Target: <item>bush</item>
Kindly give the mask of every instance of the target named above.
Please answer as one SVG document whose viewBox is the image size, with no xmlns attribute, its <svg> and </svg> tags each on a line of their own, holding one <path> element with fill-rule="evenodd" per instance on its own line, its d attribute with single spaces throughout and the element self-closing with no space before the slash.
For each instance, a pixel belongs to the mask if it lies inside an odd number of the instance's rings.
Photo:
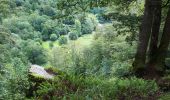
<svg viewBox="0 0 170 100">
<path fill-rule="evenodd" d="M 52 41 L 56 41 L 58 38 L 59 37 L 55 34 L 51 34 L 50 39 Z"/>
<path fill-rule="evenodd" d="M 80 77 L 73 76 L 63 75 L 59 75 L 59 76 L 55 78 L 57 79 L 54 79 L 51 83 L 47 82 L 42 83 L 39 87 L 39 90 L 36 91 L 37 95 L 37 98 L 41 98 L 41 99 L 45 98 L 51 100 L 55 98 L 56 99 L 64 99 L 65 97 L 70 98 L 69 95 L 70 94 L 75 93 L 75 92 L 80 90 L 78 89 L 83 89 L 84 87 L 83 85 L 84 79 Z"/>
<path fill-rule="evenodd" d="M 11 99 L 17 100 L 21 100 L 25 98 L 26 92 L 29 87 L 28 76 L 27 78 L 28 72 L 28 66 L 27 60 L 24 54 L 18 46 L 18 42 L 11 36 L 11 34 L 4 32 L 6 31 L 0 30 L 0 67 L 0 99 L 3 100 L 13 100 Z M 15 41 L 15 45 L 14 43 Z"/>
<path fill-rule="evenodd" d="M 58 40 L 60 46 L 61 45 L 69 43 L 68 42 L 67 37 L 63 36 L 60 36 Z"/>
<path fill-rule="evenodd" d="M 58 31 L 57 29 L 59 35 L 67 35 L 69 31 L 69 27 L 63 26 L 59 28 L 58 27 Z"/>
<path fill-rule="evenodd" d="M 89 34 L 93 32 L 95 30 L 98 23 L 98 22 L 95 16 L 91 15 L 88 15 L 85 19 L 81 21 L 81 26 L 82 24 L 81 31 L 82 29 L 82 34 Z"/>
<path fill-rule="evenodd" d="M 72 62 L 71 63 L 70 53 L 68 48 L 59 47 L 56 47 L 52 48 L 52 51 L 50 57 L 50 63 L 52 66 L 57 68 L 61 70 L 65 70 L 65 71 L 69 69 L 66 69 L 70 67 L 68 66 L 70 66 Z"/>
<path fill-rule="evenodd" d="M 81 28 L 81 22 L 79 20 L 75 20 L 75 26 L 76 32 L 79 37 L 82 35 Z"/>
<path fill-rule="evenodd" d="M 94 28 L 92 21 L 90 19 L 86 19 L 85 22 L 82 23 L 82 27 L 81 28 L 82 34 L 91 34 L 93 32 Z"/>
<path fill-rule="evenodd" d="M 45 40 L 45 41 L 50 39 L 51 34 L 54 34 L 59 35 L 59 32 L 60 28 L 55 25 L 57 25 L 57 21 L 49 20 L 48 20 L 43 24 L 42 35 L 43 40 Z"/>
<path fill-rule="evenodd" d="M 30 15 L 30 19 L 29 19 L 31 24 L 34 28 L 36 31 L 42 32 L 43 28 L 43 25 L 47 19 L 45 16 L 40 16 L 39 14 L 35 13 Z"/>
<path fill-rule="evenodd" d="M 117 79 L 113 81 L 112 82 L 114 83 L 106 82 L 99 87 L 101 87 L 99 91 L 101 91 L 101 94 L 105 97 L 109 99 L 124 100 L 124 99 L 129 100 L 146 100 L 150 98 L 153 98 L 151 99 L 155 100 L 157 99 L 159 95 L 158 93 L 159 89 L 157 85 L 154 81 L 148 81 L 141 79 L 135 78 L 132 78 L 128 79 Z"/>
<path fill-rule="evenodd" d="M 46 5 L 42 6 L 42 8 L 40 10 L 41 14 L 44 14 L 48 16 L 55 16 L 56 14 L 55 10 L 53 9 L 55 8 L 53 8 L 48 5 Z"/>
<path fill-rule="evenodd" d="M 91 100 L 95 99 L 100 100 L 148 100 L 149 98 L 152 100 L 157 100 L 159 96 L 158 88 L 157 84 L 153 81 L 147 81 L 142 79 L 134 78 L 126 79 L 122 79 L 104 80 L 99 78 L 93 77 L 87 77 L 85 78 L 77 76 L 69 75 L 61 75 L 63 76 L 56 77 L 56 78 L 52 83 L 46 82 L 40 85 L 39 90 L 35 93 L 39 94 L 36 96 L 39 98 L 46 98 L 50 99 L 54 98 L 61 99 L 67 98 L 68 99 L 83 99 L 81 100 L 87 99 L 87 98 Z"/>
<path fill-rule="evenodd" d="M 69 25 L 74 25 L 75 24 L 74 17 L 66 17 L 68 18 L 64 19 L 63 23 Z"/>
<path fill-rule="evenodd" d="M 23 6 L 21 5 L 25 2 L 22 0 L 17 0 L 15 2 L 17 7 L 18 6 Z"/>
<path fill-rule="evenodd" d="M 72 40 L 77 40 L 78 39 L 78 35 L 74 32 L 70 32 L 69 35 L 69 39 Z"/>
<path fill-rule="evenodd" d="M 32 64 L 36 64 L 41 65 L 46 63 L 47 61 L 47 57 L 46 53 L 44 49 L 40 44 L 39 42 L 31 41 L 33 40 L 29 40 L 27 41 L 23 41 L 21 44 L 22 48 L 25 53 L 26 57 L 28 57 L 28 59 Z"/>
<path fill-rule="evenodd" d="M 30 23 L 26 20 L 24 20 L 28 18 L 24 16 L 25 17 L 11 17 L 13 18 L 6 19 L 3 21 L 3 25 L 8 28 L 11 32 L 12 33 L 18 34 L 21 38 L 25 40 L 30 39 L 35 39 L 36 36 L 37 38 L 37 34 L 35 34 L 34 29 Z"/>
</svg>

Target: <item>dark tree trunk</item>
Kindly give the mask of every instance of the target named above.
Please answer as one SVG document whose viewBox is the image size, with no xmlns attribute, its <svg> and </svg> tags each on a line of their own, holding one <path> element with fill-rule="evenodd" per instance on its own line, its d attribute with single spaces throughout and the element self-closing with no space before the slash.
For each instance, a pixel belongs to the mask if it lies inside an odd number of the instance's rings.
<svg viewBox="0 0 170 100">
<path fill-rule="evenodd" d="M 160 45 L 157 52 L 157 58 L 156 62 L 158 63 L 158 70 L 163 70 L 163 69 L 165 65 L 165 59 L 167 54 L 168 48 L 170 41 L 170 6 L 169 9 L 166 20 L 163 31 L 163 33 L 160 43 Z"/>
<path fill-rule="evenodd" d="M 160 41 L 158 41 L 158 38 L 160 34 L 159 30 L 160 32 L 161 16 L 162 18 L 161 13 L 162 9 L 161 4 L 162 6 L 162 0 L 145 0 L 145 7 L 144 16 L 139 34 L 139 41 L 137 51 L 133 65 L 135 74 L 139 76 L 139 77 L 150 78 L 158 78 L 162 75 L 164 74 L 164 70 L 166 54 L 168 50 L 168 48 L 170 41 L 170 6 L 169 9 L 165 23 L 162 36 Z M 147 64 L 146 62 L 146 58 L 148 55 L 148 59 L 149 57 Z M 150 44 L 148 47 L 149 42 L 149 38 L 150 40 Z M 146 54 L 149 52 L 149 55 Z M 149 50 L 148 52 L 148 48 L 149 46 Z"/>
<path fill-rule="evenodd" d="M 140 69 L 143 69 L 145 65 L 146 58 L 146 54 L 149 42 L 149 40 L 151 32 L 152 25 L 153 19 L 153 7 L 152 2 L 155 0 L 145 0 L 145 7 L 143 19 L 142 24 L 140 28 L 139 36 L 139 40 L 138 44 L 137 51 L 135 58 L 135 60 L 133 64 L 133 68 L 135 69 L 133 69 L 136 74 L 138 74 L 142 73 L 142 70 Z"/>
<path fill-rule="evenodd" d="M 150 40 L 149 55 L 149 63 L 154 63 L 156 59 L 156 57 L 158 46 L 158 39 L 160 30 L 161 20 L 161 15 L 162 7 L 161 9 L 162 1 L 163 0 L 156 0 L 157 4 L 156 2 L 154 6 L 154 14 L 152 28 L 152 32 Z"/>
</svg>

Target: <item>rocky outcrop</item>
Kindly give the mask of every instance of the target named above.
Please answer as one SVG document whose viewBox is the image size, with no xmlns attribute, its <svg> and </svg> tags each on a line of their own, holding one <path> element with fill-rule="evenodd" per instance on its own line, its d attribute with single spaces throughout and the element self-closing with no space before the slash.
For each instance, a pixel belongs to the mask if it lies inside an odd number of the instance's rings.
<svg viewBox="0 0 170 100">
<path fill-rule="evenodd" d="M 47 79 L 53 79 L 54 77 L 54 75 L 47 72 L 44 68 L 44 67 L 37 65 L 31 65 L 31 67 L 29 71 L 32 75 L 35 75 L 42 78 Z"/>
</svg>

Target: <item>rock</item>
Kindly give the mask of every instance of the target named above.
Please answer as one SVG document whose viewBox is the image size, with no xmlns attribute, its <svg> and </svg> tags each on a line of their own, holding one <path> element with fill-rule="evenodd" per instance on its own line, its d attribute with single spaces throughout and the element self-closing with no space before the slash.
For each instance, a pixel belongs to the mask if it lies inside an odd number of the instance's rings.
<svg viewBox="0 0 170 100">
<path fill-rule="evenodd" d="M 41 77 L 45 79 L 53 79 L 54 77 L 54 75 L 53 74 L 49 74 L 42 66 L 36 65 L 31 65 L 31 67 L 29 71 L 29 72 L 33 74 Z"/>
</svg>

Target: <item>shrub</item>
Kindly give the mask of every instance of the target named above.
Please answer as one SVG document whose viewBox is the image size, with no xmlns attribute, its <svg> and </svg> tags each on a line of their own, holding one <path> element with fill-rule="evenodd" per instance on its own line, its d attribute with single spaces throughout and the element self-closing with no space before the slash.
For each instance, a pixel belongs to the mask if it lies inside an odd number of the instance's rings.
<svg viewBox="0 0 170 100">
<path fill-rule="evenodd" d="M 64 19 L 63 23 L 69 25 L 74 25 L 75 24 L 74 17 L 66 17 L 68 18 Z"/>
<path fill-rule="evenodd" d="M 72 62 L 71 61 L 70 56 L 70 52 L 68 48 L 59 47 L 55 47 L 51 49 L 53 50 L 52 51 L 50 57 L 50 63 L 53 67 L 58 68 L 58 69 L 67 71 Z"/>
<path fill-rule="evenodd" d="M 34 28 L 37 32 L 38 31 L 42 32 L 43 28 L 43 25 L 47 19 L 46 17 L 42 16 L 38 15 L 40 14 L 34 13 L 36 14 L 32 14 L 30 15 L 30 19 L 29 19 L 31 24 Z"/>
<path fill-rule="evenodd" d="M 28 57 L 28 59 L 32 64 L 36 64 L 41 65 L 46 63 L 47 61 L 47 56 L 44 49 L 40 44 L 39 42 L 31 41 L 33 40 L 29 40 L 27 41 L 23 41 L 21 44 L 22 48 L 25 53 L 26 57 Z"/>
<path fill-rule="evenodd" d="M 59 44 L 60 45 L 67 44 L 68 40 L 67 41 L 67 37 L 63 36 L 60 36 L 58 40 Z"/>
<path fill-rule="evenodd" d="M 13 17 L 9 19 L 6 19 L 3 21 L 3 25 L 8 28 L 11 32 L 12 33 L 18 34 L 21 38 L 25 40 L 30 39 L 35 39 L 35 38 L 37 34 L 34 34 L 34 31 L 32 25 L 26 20 L 24 20 L 28 18 L 24 16 L 25 17 Z"/>
<path fill-rule="evenodd" d="M 58 30 L 57 30 L 60 36 L 61 35 L 67 35 L 69 31 L 69 28 L 65 26 L 60 27 Z"/>
<path fill-rule="evenodd" d="M 82 30 L 82 34 L 91 34 L 93 32 L 94 28 L 93 24 L 91 20 L 92 19 L 87 19 L 82 23 L 81 32 Z"/>
<path fill-rule="evenodd" d="M 22 5 L 24 1 L 22 0 L 17 0 L 15 2 L 17 7 L 18 6 L 22 6 Z"/>
<path fill-rule="evenodd" d="M 72 40 L 77 40 L 78 38 L 77 34 L 74 32 L 70 32 L 69 35 L 69 39 Z"/>
<path fill-rule="evenodd" d="M 59 37 L 55 34 L 51 34 L 50 39 L 52 41 L 56 41 L 58 38 Z"/>
<path fill-rule="evenodd" d="M 79 76 L 67 75 L 61 75 L 63 76 L 58 76 L 52 83 L 46 82 L 40 85 L 39 90 L 35 93 L 39 94 L 36 96 L 39 98 L 46 98 L 50 99 L 54 98 L 61 99 L 68 98 L 66 99 L 71 99 L 75 98 L 80 99 L 87 99 L 87 98 L 91 100 L 95 99 L 100 100 L 149 100 L 147 99 L 157 100 L 159 95 L 159 91 L 157 84 L 153 81 L 148 81 L 141 79 L 136 78 L 124 79 L 119 79 L 105 80 L 95 77 L 88 77 L 84 78 Z"/>
<path fill-rule="evenodd" d="M 98 23 L 98 22 L 95 16 L 91 15 L 89 15 L 82 21 L 81 22 L 81 26 L 82 24 L 81 31 L 82 29 L 82 34 L 89 34 L 93 32 L 95 30 Z"/>
<path fill-rule="evenodd" d="M 25 56 L 21 50 L 19 46 L 18 48 L 18 42 L 14 40 L 10 33 L 9 34 L 1 30 L 0 31 L 0 37 L 3 37 L 1 38 L 0 39 L 0 99 L 5 100 L 10 100 L 14 99 L 16 100 L 20 100 L 25 98 L 26 92 L 29 87 L 28 76 L 27 78 L 28 70 L 28 65 L 27 60 Z M 15 42 L 15 44 L 10 44 L 13 42 Z"/>
<path fill-rule="evenodd" d="M 49 83 L 51 82 L 45 82 L 40 85 L 39 88 L 36 93 L 37 93 L 37 98 L 42 98 L 40 99 L 45 98 L 50 99 L 50 100 L 55 98 L 56 99 L 64 99 L 64 97 L 71 98 L 67 95 L 77 92 L 75 91 L 79 91 L 79 89 L 83 89 L 84 87 L 82 83 L 83 83 L 84 79 L 80 77 L 72 76 L 65 75 L 61 75 L 57 77 L 55 77 L 57 78 L 52 81 L 54 82 Z"/>
<path fill-rule="evenodd" d="M 75 21 L 75 27 L 77 35 L 80 36 L 82 35 L 81 28 L 81 23 L 78 19 L 76 20 Z"/>
<path fill-rule="evenodd" d="M 40 10 L 41 14 L 44 14 L 48 16 L 55 16 L 56 14 L 55 10 L 53 9 L 55 8 L 53 8 L 48 5 L 46 5 L 42 6 L 42 8 Z"/>
<path fill-rule="evenodd" d="M 49 20 L 47 21 L 43 24 L 42 36 L 43 40 L 49 40 L 52 33 L 53 34 L 59 35 L 60 28 L 55 25 L 57 25 L 57 21 Z"/>
<path fill-rule="evenodd" d="M 106 99 L 112 99 L 125 100 L 123 99 L 130 100 L 146 100 L 150 98 L 154 100 L 156 100 L 158 98 L 159 94 L 158 95 L 159 89 L 157 85 L 154 81 L 148 81 L 141 79 L 135 78 L 131 78 L 129 79 L 115 79 L 112 81 L 108 81 L 98 85 L 99 88 L 97 89 L 99 92 L 96 91 L 97 94 L 101 94 Z"/>
</svg>

